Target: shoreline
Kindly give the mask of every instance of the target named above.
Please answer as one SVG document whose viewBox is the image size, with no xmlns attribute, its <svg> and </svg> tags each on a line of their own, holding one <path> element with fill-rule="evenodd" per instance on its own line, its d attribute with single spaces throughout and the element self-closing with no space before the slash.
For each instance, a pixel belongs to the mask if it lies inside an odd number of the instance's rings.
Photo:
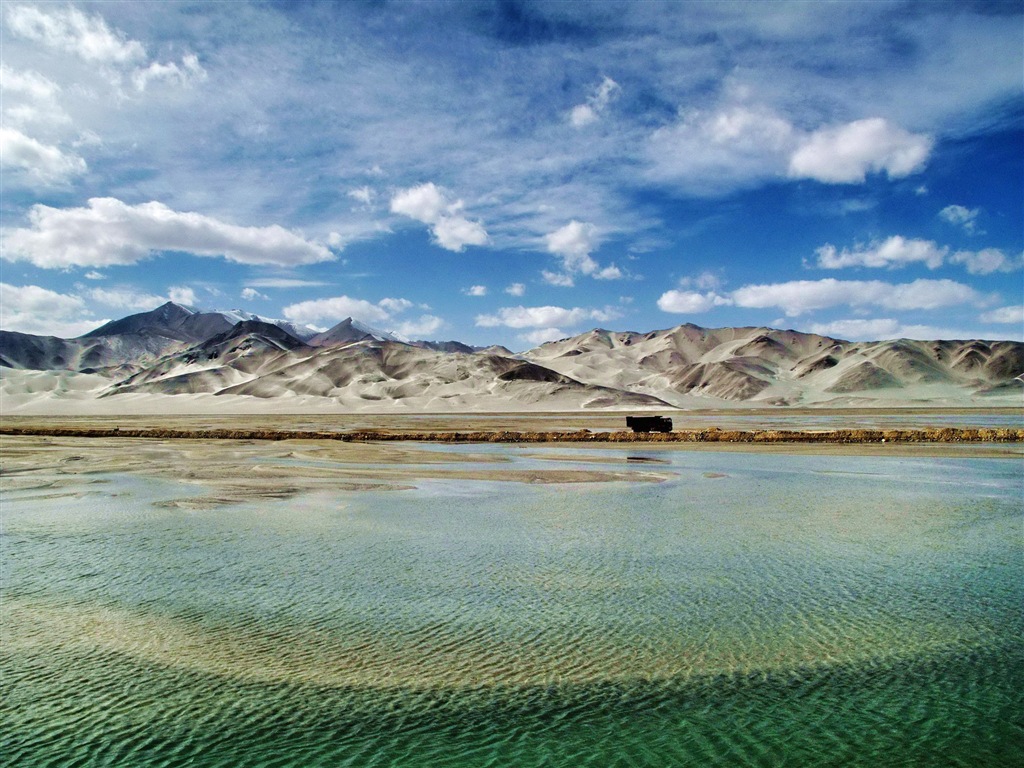
<svg viewBox="0 0 1024 768">
<path fill-rule="evenodd" d="M 1024 443 L 1024 429 L 1008 428 L 962 428 L 952 427 L 913 429 L 751 430 L 722 429 L 715 427 L 648 433 L 579 430 L 573 431 L 386 431 L 382 430 L 328 431 L 261 429 L 221 429 L 119 428 L 31 426 L 0 426 L 0 436 L 27 436 L 101 438 L 135 438 L 177 440 L 326 440 L 355 443 L 390 442 L 419 442 L 453 444 L 498 443 L 516 444 L 559 443 L 629 443 L 652 444 L 696 443 L 763 444 L 843 444 Z"/>
</svg>

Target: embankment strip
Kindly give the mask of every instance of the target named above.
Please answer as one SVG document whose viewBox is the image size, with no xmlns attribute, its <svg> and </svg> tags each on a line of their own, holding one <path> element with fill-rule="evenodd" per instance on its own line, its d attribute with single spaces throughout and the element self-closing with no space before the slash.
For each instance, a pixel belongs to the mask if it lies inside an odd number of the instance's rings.
<svg viewBox="0 0 1024 768">
<path fill-rule="evenodd" d="M 347 442 L 380 442 L 385 441 L 459 443 L 812 443 L 839 444 L 915 443 L 1024 443 L 1024 429 L 1002 428 L 945 428 L 923 429 L 846 429 L 823 431 L 686 429 L 665 433 L 653 433 L 569 431 L 521 432 L 510 431 L 424 432 L 390 432 L 366 430 L 345 432 L 291 430 L 227 429 L 194 430 L 0 426 L 0 435 L 101 438 L 269 440 L 331 440 Z"/>
</svg>

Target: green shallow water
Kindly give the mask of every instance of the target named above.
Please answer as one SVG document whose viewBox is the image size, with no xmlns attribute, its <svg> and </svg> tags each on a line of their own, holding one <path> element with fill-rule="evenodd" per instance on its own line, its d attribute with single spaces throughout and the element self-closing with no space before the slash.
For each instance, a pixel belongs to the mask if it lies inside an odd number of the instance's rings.
<svg viewBox="0 0 1024 768">
<path fill-rule="evenodd" d="M 536 486 L 491 482 L 422 481 L 413 491 L 322 494 L 200 511 L 160 504 L 193 493 L 189 486 L 118 476 L 74 496 L 51 498 L 29 491 L 5 493 L 3 516 L 0 761 L 13 766 L 351 766 L 1019 765 L 1024 751 L 1024 483 L 1018 461 L 898 459 L 663 452 L 670 465 L 643 465 L 639 470 L 672 472 L 669 482 Z M 638 469 L 625 452 L 556 449 L 560 462 L 529 459 L 543 451 L 497 447 L 446 450 L 456 464 L 462 452 L 498 452 L 514 467 Z M 619 458 L 623 465 L 573 463 L 571 457 Z"/>
</svg>

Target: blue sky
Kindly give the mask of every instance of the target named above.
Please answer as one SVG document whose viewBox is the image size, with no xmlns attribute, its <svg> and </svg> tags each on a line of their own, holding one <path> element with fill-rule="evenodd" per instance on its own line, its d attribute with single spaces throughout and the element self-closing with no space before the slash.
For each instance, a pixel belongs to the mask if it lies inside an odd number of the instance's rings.
<svg viewBox="0 0 1024 768">
<path fill-rule="evenodd" d="M 466 2 L 3 3 L 2 23 L 2 248 L 0 307 L 4 329 L 68 337 L 171 299 L 203 308 L 237 308 L 325 328 L 348 316 L 413 337 L 524 348 L 596 327 L 645 331 L 691 322 L 705 327 L 768 325 L 852 338 L 1024 338 L 1024 28 L 1021 2 L 645 2 Z"/>
</svg>

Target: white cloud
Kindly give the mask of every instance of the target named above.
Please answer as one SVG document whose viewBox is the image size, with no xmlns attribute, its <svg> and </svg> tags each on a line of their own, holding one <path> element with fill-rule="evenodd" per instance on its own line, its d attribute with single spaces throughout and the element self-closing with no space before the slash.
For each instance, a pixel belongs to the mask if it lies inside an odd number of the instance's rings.
<svg viewBox="0 0 1024 768">
<path fill-rule="evenodd" d="M 390 209 L 393 213 L 397 213 L 427 224 L 432 224 L 438 221 L 449 205 L 442 191 L 433 182 L 428 182 L 419 186 L 399 191 L 393 197 L 390 204 Z"/>
<path fill-rule="evenodd" d="M 696 313 L 705 312 L 717 306 L 732 304 L 732 301 L 713 292 L 702 293 L 694 291 L 687 291 L 671 290 L 664 293 L 657 301 L 657 306 L 663 311 L 673 313 Z"/>
<path fill-rule="evenodd" d="M 790 318 L 815 310 L 844 305 L 855 306 L 876 305 L 891 309 L 932 309 L 977 301 L 981 298 L 972 287 L 946 279 L 938 280 L 919 279 L 907 284 L 892 284 L 879 281 L 843 281 L 830 278 L 816 281 L 794 281 L 782 283 L 744 286 L 732 292 L 728 297 L 738 306 L 752 308 L 778 307 Z"/>
<path fill-rule="evenodd" d="M 543 269 L 541 274 L 544 281 L 551 285 L 559 287 L 574 287 L 575 281 L 571 275 L 560 273 L 554 273 Z"/>
<path fill-rule="evenodd" d="M 993 248 L 989 248 L 979 251 L 959 251 L 950 256 L 950 262 L 964 265 L 970 274 L 985 275 L 997 272 L 1011 272 L 1021 269 L 1024 264 L 1024 254 L 1017 257 L 1008 256 L 999 249 Z"/>
<path fill-rule="evenodd" d="M 1015 306 L 1007 306 L 995 309 L 985 313 L 980 316 L 980 321 L 987 322 L 1002 323 L 1024 325 L 1024 305 L 1019 305 Z"/>
<path fill-rule="evenodd" d="M 48 78 L 36 72 L 29 70 L 16 70 L 0 62 L 0 87 L 6 94 L 15 93 L 20 93 L 37 101 L 50 100 L 60 92 L 60 86 Z"/>
<path fill-rule="evenodd" d="M 445 323 L 441 318 L 431 315 L 426 314 L 421 316 L 416 320 L 405 321 L 398 324 L 394 329 L 399 335 L 412 339 L 420 339 L 427 338 L 435 333 L 443 327 Z"/>
<path fill-rule="evenodd" d="M 570 120 L 574 127 L 580 128 L 597 121 L 606 110 L 611 101 L 616 97 L 621 90 L 620 86 L 612 79 L 605 76 L 602 81 L 589 96 L 586 103 L 574 107 L 570 113 Z"/>
<path fill-rule="evenodd" d="M 61 294 L 35 285 L 16 286 L 0 282 L 0 329 L 40 335 L 55 335 L 63 338 L 76 337 L 93 329 L 105 321 L 99 320 L 82 319 L 87 313 L 84 300 L 77 296 Z"/>
<path fill-rule="evenodd" d="M 949 205 L 942 209 L 938 214 L 940 218 L 949 223 L 961 227 L 966 232 L 970 234 L 985 234 L 977 229 L 977 219 L 981 212 L 980 208 L 969 209 L 960 205 Z"/>
<path fill-rule="evenodd" d="M 182 86 L 207 79 L 207 73 L 199 63 L 197 55 L 187 53 L 183 58 L 180 66 L 173 62 L 162 64 L 158 62 L 152 62 L 149 66 L 136 70 L 132 76 L 132 80 L 137 90 L 144 91 L 150 82 L 159 81 L 164 81 Z"/>
<path fill-rule="evenodd" d="M 905 324 L 890 318 L 876 318 L 872 319 L 841 319 L 829 323 L 811 324 L 807 330 L 812 333 L 851 340 L 864 340 L 868 341 L 904 338 L 924 340 L 963 338 L 973 338 L 979 336 L 976 332 L 925 325 Z"/>
<path fill-rule="evenodd" d="M 166 302 L 167 298 L 151 294 L 142 293 L 130 288 L 115 288 L 111 289 L 95 288 L 87 291 L 86 295 L 92 300 L 113 308 L 143 311 L 153 309 Z"/>
<path fill-rule="evenodd" d="M 622 316 L 615 310 L 610 308 L 600 309 L 573 308 L 569 309 L 556 306 L 527 307 L 519 306 L 501 308 L 496 315 L 478 315 L 475 319 L 475 325 L 483 327 L 493 327 L 502 326 L 512 328 L 550 328 L 557 325 L 571 326 L 589 320 L 595 320 L 599 322 L 607 322 Z"/>
<path fill-rule="evenodd" d="M 365 300 L 343 296 L 309 300 L 286 306 L 282 311 L 283 315 L 293 322 L 316 326 L 323 324 L 333 325 L 348 317 L 370 324 L 382 323 L 391 319 L 393 315 L 398 314 L 414 306 L 413 302 L 403 298 L 385 298 L 375 304 Z M 421 318 L 419 322 L 428 322 Z"/>
<path fill-rule="evenodd" d="M 795 143 L 795 130 L 789 122 L 770 109 L 736 104 L 716 111 L 690 110 L 682 113 L 675 124 L 658 129 L 651 136 L 647 146 L 648 157 L 652 163 L 647 175 L 654 181 L 670 183 L 699 194 L 720 194 L 785 174 L 787 159 Z"/>
<path fill-rule="evenodd" d="M 613 264 L 598 270 L 593 275 L 594 278 L 600 280 L 615 280 L 622 279 L 624 275 L 618 267 Z"/>
<path fill-rule="evenodd" d="M 247 285 L 256 288 L 274 288 L 281 289 L 303 287 L 315 287 L 327 285 L 325 282 L 292 278 L 259 278 L 246 281 Z"/>
<path fill-rule="evenodd" d="M 460 253 L 466 245 L 485 245 L 488 241 L 488 234 L 482 224 L 472 221 L 461 215 L 463 203 L 460 199 L 450 203 L 444 192 L 431 181 L 419 186 L 401 190 L 393 196 L 390 205 L 391 212 L 403 215 L 429 225 L 436 242 L 443 248 Z"/>
<path fill-rule="evenodd" d="M 267 300 L 270 298 L 252 287 L 244 287 L 241 292 L 241 298 L 248 300 Z"/>
<path fill-rule="evenodd" d="M 563 274 L 542 271 L 542 275 L 546 282 L 556 286 L 571 287 L 574 283 L 572 275 L 579 273 L 603 280 L 614 280 L 623 278 L 623 272 L 614 265 L 603 267 L 589 255 L 601 244 L 596 226 L 572 219 L 569 223 L 545 236 L 546 247 L 549 252 L 561 258 Z"/>
<path fill-rule="evenodd" d="M 850 267 L 897 268 L 916 262 L 923 262 L 929 269 L 935 269 L 941 266 L 949 248 L 938 246 L 935 242 L 918 239 L 909 239 L 896 235 L 888 238 L 880 243 L 875 242 L 866 247 L 860 245 L 853 250 L 844 249 L 840 252 L 830 243 L 816 249 L 818 267 L 833 269 L 838 269 Z"/>
<path fill-rule="evenodd" d="M 545 236 L 547 250 L 551 253 L 561 257 L 566 271 L 571 273 L 577 271 L 589 274 L 595 271 L 598 267 L 597 263 L 591 259 L 589 254 L 598 246 L 599 241 L 595 227 L 591 224 L 572 220 L 568 224 Z"/>
<path fill-rule="evenodd" d="M 464 290 L 463 293 L 468 296 L 477 297 L 482 297 L 487 295 L 487 287 L 482 285 L 474 285 L 469 288 Z"/>
<path fill-rule="evenodd" d="M 84 160 L 79 156 L 65 152 L 56 146 L 44 144 L 11 127 L 0 127 L 0 162 L 4 168 L 12 169 L 26 180 L 30 185 L 49 186 L 62 184 L 86 172 L 87 166 Z"/>
<path fill-rule="evenodd" d="M 864 183 L 867 173 L 885 172 L 889 178 L 902 178 L 920 170 L 928 159 L 933 143 L 929 136 L 911 133 L 891 124 L 882 117 L 859 120 L 843 125 L 819 129 L 802 140 L 789 161 L 789 176 L 796 178 L 809 178 L 828 183 Z"/>
<path fill-rule="evenodd" d="M 7 27 L 18 36 L 40 43 L 48 47 L 71 53 L 88 62 L 102 64 L 128 64 L 146 59 L 145 48 L 137 41 L 128 39 L 117 30 L 112 30 L 100 16 L 87 16 L 72 6 L 53 8 L 49 14 L 34 6 L 9 6 L 6 16 Z"/>
<path fill-rule="evenodd" d="M 899 331 L 902 327 L 898 320 L 887 318 L 876 318 L 874 319 L 844 319 L 826 323 L 814 323 L 809 326 L 808 331 L 816 334 L 847 339 L 868 340 L 899 337 L 903 334 Z"/>
<path fill-rule="evenodd" d="M 102 280 L 107 277 L 101 273 L 97 271 L 90 271 L 84 274 L 84 278 L 92 280 Z"/>
<path fill-rule="evenodd" d="M 168 295 L 170 300 L 178 304 L 189 306 L 193 306 L 199 304 L 194 290 L 190 287 L 186 286 L 175 286 L 168 289 Z"/>
<path fill-rule="evenodd" d="M 697 288 L 701 290 L 718 290 L 722 285 L 722 279 L 717 275 L 709 271 L 705 271 L 695 275 L 682 278 L 679 282 L 680 286 L 684 288 Z"/>
<path fill-rule="evenodd" d="M 461 216 L 444 216 L 434 224 L 432 230 L 437 243 L 445 249 L 456 252 L 460 252 L 468 245 L 482 246 L 488 243 L 488 235 L 484 227 L 478 222 L 469 220 Z"/>
<path fill-rule="evenodd" d="M 525 285 L 522 283 L 512 283 L 504 289 L 506 293 L 512 296 L 519 297 L 525 295 Z"/>
<path fill-rule="evenodd" d="M 519 338 L 535 345 L 539 345 L 549 341 L 561 340 L 569 335 L 558 328 L 551 327 L 539 329 L 519 335 Z"/>
<path fill-rule="evenodd" d="M 13 261 L 25 260 L 41 268 L 66 268 L 72 266 L 104 266 L 133 264 L 159 251 L 181 251 L 200 256 L 220 256 L 237 263 L 256 265 L 295 266 L 331 260 L 335 257 L 326 247 L 276 225 L 265 227 L 241 227 L 196 213 L 179 213 L 158 202 L 130 206 L 114 198 L 91 198 L 88 208 L 55 209 L 38 203 L 29 212 L 31 227 L 7 231 L 4 258 Z"/>
<path fill-rule="evenodd" d="M 413 307 L 414 303 L 404 298 L 393 298 L 389 297 L 383 299 L 378 302 L 379 307 L 392 314 L 398 314 Z"/>
<path fill-rule="evenodd" d="M 368 185 L 347 191 L 347 196 L 365 205 L 370 205 L 375 197 L 375 193 Z"/>
</svg>

